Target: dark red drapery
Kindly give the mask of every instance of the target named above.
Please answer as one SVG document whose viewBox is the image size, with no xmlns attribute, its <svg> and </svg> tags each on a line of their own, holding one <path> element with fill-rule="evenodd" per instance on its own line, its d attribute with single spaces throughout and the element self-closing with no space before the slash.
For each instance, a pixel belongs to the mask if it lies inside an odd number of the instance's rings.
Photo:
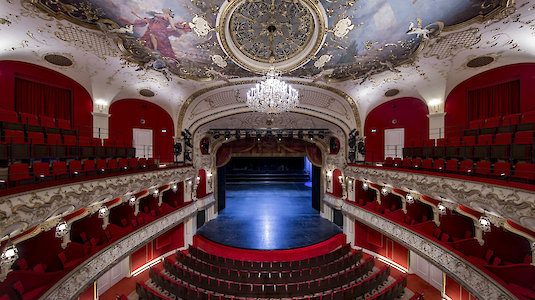
<svg viewBox="0 0 535 300">
<path fill-rule="evenodd" d="M 467 96 L 467 112 L 468 122 L 474 120 L 484 119 L 492 117 L 518 113 L 520 112 L 520 81 L 518 80 L 508 82 L 481 88 L 469 90 Z"/>
<path fill-rule="evenodd" d="M 64 88 L 49 85 L 19 78 L 15 78 L 15 108 L 17 112 L 22 112 L 37 115 L 47 116 L 72 121 L 72 101 L 71 90 Z"/>
</svg>

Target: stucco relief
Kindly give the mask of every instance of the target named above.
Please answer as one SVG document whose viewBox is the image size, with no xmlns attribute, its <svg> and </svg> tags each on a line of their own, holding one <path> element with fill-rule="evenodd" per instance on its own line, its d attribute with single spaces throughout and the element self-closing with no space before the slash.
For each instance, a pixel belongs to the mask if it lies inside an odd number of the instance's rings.
<svg viewBox="0 0 535 300">
<path fill-rule="evenodd" d="M 78 210 L 86 207 L 104 198 L 113 199 L 124 195 L 129 192 L 136 192 L 144 190 L 154 186 L 160 186 L 168 184 L 172 181 L 181 181 L 194 175 L 194 170 L 191 168 L 176 168 L 174 169 L 158 170 L 147 172 L 105 178 L 58 186 L 13 195 L 5 196 L 0 199 L 0 233 L 5 231 L 11 224 L 18 224 L 26 228 L 30 228 L 45 221 L 48 218 L 56 211 L 62 207 L 70 205 L 74 206 L 74 210 Z"/>
<path fill-rule="evenodd" d="M 511 293 L 481 271 L 456 255 L 436 244 L 430 240 L 415 233 L 382 217 L 353 205 L 346 202 L 344 202 L 341 207 L 343 213 L 354 219 L 382 232 L 411 250 L 426 258 L 453 278 L 466 288 L 475 296 L 479 299 L 495 300 L 516 299 Z M 333 198 L 326 195 L 323 200 L 329 205 L 333 207 L 339 205 Z"/>
<path fill-rule="evenodd" d="M 385 183 L 407 191 L 410 189 L 424 195 L 446 202 L 451 202 L 462 205 L 481 211 L 486 211 L 519 224 L 531 230 L 535 230 L 535 193 L 531 191 L 505 186 L 488 183 L 436 176 L 409 172 L 388 170 L 384 169 L 352 166 L 346 169 L 346 175 L 354 177 L 360 180 L 368 180 L 374 183 L 380 184 Z"/>
<path fill-rule="evenodd" d="M 138 230 L 126 237 L 116 242 L 103 250 L 76 268 L 65 276 L 41 297 L 41 299 L 72 299 L 79 295 L 100 276 L 125 257 L 131 254 L 141 246 L 145 244 L 167 230 L 171 229 L 197 213 L 197 209 L 211 205 L 215 202 L 213 195 L 196 202 L 172 213 Z"/>
</svg>

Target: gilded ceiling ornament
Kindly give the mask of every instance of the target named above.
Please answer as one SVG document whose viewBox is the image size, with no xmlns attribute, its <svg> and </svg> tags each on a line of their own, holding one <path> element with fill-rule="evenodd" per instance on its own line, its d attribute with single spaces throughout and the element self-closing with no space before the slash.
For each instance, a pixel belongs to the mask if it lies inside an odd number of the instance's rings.
<svg viewBox="0 0 535 300">
<path fill-rule="evenodd" d="M 346 36 L 354 27 L 350 18 L 346 16 L 346 18 L 339 20 L 336 24 L 333 30 L 334 35 L 339 38 L 342 38 Z"/>
<path fill-rule="evenodd" d="M 221 68 L 225 68 L 227 65 L 227 63 L 224 58 L 220 55 L 211 55 L 210 58 L 211 58 L 213 63 L 214 63 Z"/>
<path fill-rule="evenodd" d="M 204 18 L 200 17 L 196 14 L 195 16 L 189 24 L 190 28 L 194 30 L 195 33 L 199 36 L 204 37 L 208 35 L 208 34 L 212 29 L 209 24 Z"/>
<path fill-rule="evenodd" d="M 325 64 L 329 62 L 332 58 L 332 55 L 325 55 L 327 54 L 323 55 L 314 63 L 314 66 L 317 68 L 323 68 Z"/>
</svg>

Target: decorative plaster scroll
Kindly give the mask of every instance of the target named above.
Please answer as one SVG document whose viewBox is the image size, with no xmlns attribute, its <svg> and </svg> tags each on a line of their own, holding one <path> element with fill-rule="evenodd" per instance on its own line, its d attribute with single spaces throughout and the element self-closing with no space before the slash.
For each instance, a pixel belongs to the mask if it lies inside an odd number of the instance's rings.
<svg viewBox="0 0 535 300">
<path fill-rule="evenodd" d="M 390 170 L 379 168 L 374 168 L 354 166 L 349 166 L 346 170 L 346 175 L 362 180 L 366 179 L 374 183 L 380 184 L 385 183 L 397 188 L 409 191 L 409 189 L 436 199 L 441 199 L 448 202 L 453 202 L 482 212 L 484 210 L 502 218 L 510 220 L 531 230 L 535 230 L 535 192 L 511 187 L 486 183 L 432 175 Z"/>
<path fill-rule="evenodd" d="M 86 290 L 86 288 L 117 263 L 157 236 L 183 222 L 189 217 L 196 215 L 198 208 L 212 205 L 215 201 L 213 195 L 200 200 L 191 205 L 186 206 L 174 212 L 143 227 L 111 245 L 89 259 L 65 276 L 41 297 L 41 299 L 74 299 Z"/>
<path fill-rule="evenodd" d="M 380 216 L 351 204 L 345 202 L 342 206 L 342 212 L 347 215 L 387 235 L 391 238 L 401 243 L 406 247 L 424 257 L 448 274 L 479 299 L 494 300 L 517 299 L 511 293 L 498 283 L 480 270 L 446 249 L 436 244 L 430 240 Z M 325 201 L 332 206 L 337 203 L 328 203 L 332 198 L 324 197 Z"/>
<path fill-rule="evenodd" d="M 30 228 L 45 221 L 57 210 L 67 205 L 74 205 L 73 211 L 84 208 L 106 197 L 112 199 L 123 196 L 129 192 L 136 192 L 148 189 L 154 186 L 160 186 L 168 184 L 172 181 L 182 181 L 195 175 L 193 167 L 186 168 L 173 168 L 130 174 L 80 182 L 30 191 L 18 194 L 5 196 L 0 198 L 0 233 L 13 224 L 19 224 L 25 228 Z"/>
</svg>

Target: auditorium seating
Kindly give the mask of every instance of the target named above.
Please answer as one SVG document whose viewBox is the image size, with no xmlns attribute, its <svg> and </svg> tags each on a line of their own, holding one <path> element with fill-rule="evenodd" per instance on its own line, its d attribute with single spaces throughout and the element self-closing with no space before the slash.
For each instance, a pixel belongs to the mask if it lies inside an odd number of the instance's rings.
<svg viewBox="0 0 535 300">
<path fill-rule="evenodd" d="M 260 262 L 236 260 L 215 256 L 190 246 L 187 252 L 176 252 L 176 263 L 169 259 L 164 259 L 163 268 L 151 268 L 149 272 L 150 281 L 137 284 L 136 292 L 141 299 L 227 299 L 248 298 L 337 299 L 393 299 L 402 295 L 406 286 L 406 277 L 388 280 L 391 269 L 387 266 L 375 268 L 375 260 L 371 256 L 361 262 L 362 252 L 352 250 L 347 245 L 324 255 L 296 261 L 270 262 Z"/>
</svg>

